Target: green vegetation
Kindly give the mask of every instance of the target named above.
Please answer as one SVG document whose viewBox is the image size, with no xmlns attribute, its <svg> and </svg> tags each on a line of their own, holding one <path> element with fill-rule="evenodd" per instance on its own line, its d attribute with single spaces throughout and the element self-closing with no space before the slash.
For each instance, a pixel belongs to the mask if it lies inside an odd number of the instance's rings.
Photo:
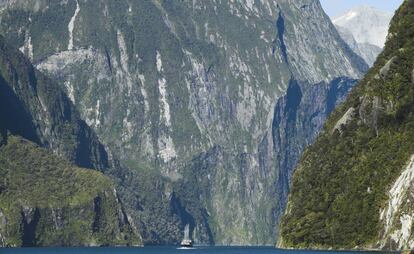
<svg viewBox="0 0 414 254">
<path fill-rule="evenodd" d="M 325 126 L 325 130 L 314 145 L 307 149 L 294 176 L 287 211 L 281 226 L 282 246 L 309 248 L 336 248 L 375 247 L 381 229 L 380 216 L 380 208 L 384 207 L 391 184 L 395 181 L 414 152 L 414 81 L 412 76 L 414 64 L 414 1 L 410 0 L 403 3 L 392 21 L 389 39 L 383 52 L 365 78 L 354 90 L 347 101 L 333 113 Z M 336 123 L 352 106 L 356 111 L 351 121 L 339 130 L 334 130 Z M 389 70 L 383 67 L 389 63 Z"/>
<path fill-rule="evenodd" d="M 92 245 L 118 245 L 139 244 L 139 240 L 134 235 L 129 225 L 118 218 L 122 218 L 123 214 L 119 214 L 119 204 L 114 192 L 114 187 L 110 179 L 96 171 L 79 168 L 24 139 L 14 136 L 9 136 L 6 144 L 0 148 L 0 219 L 5 218 L 5 224 L 0 223 L 0 233 L 6 238 L 5 246 L 77 246 Z"/>
</svg>

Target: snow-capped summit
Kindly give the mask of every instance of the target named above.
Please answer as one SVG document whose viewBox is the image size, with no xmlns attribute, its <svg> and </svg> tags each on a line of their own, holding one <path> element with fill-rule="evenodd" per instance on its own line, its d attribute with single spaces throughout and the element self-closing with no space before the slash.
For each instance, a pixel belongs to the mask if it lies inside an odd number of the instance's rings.
<svg viewBox="0 0 414 254">
<path fill-rule="evenodd" d="M 355 53 L 359 55 L 366 61 L 368 65 L 372 66 L 384 46 L 390 22 L 392 17 L 392 13 L 383 11 L 367 5 L 363 5 L 354 8 L 348 11 L 344 14 L 334 18 L 332 18 L 332 22 L 334 23 L 339 33 L 343 39 Z"/>
<path fill-rule="evenodd" d="M 337 26 L 345 28 L 351 32 L 355 39 L 358 43 L 371 44 L 383 48 L 385 43 L 386 38 L 388 31 L 390 21 L 393 15 L 391 12 L 387 12 L 367 5 L 363 5 L 354 8 L 350 10 L 344 14 L 337 17 L 332 18 L 332 22 Z"/>
</svg>

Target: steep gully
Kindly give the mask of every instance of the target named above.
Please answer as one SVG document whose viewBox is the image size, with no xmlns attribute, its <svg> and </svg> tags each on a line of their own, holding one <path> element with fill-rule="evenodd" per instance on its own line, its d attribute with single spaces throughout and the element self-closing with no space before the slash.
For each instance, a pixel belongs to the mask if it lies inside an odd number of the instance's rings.
<svg viewBox="0 0 414 254">
<path fill-rule="evenodd" d="M 314 142 L 322 129 L 325 121 L 337 106 L 344 101 L 351 90 L 356 84 L 357 80 L 344 77 L 338 77 L 329 82 L 323 82 L 316 84 L 295 80 L 291 71 L 291 79 L 285 96 L 278 100 L 275 107 L 272 128 L 272 134 L 275 153 L 277 157 L 277 163 L 278 177 L 276 185 L 278 190 L 277 195 L 278 205 L 277 220 L 283 215 L 286 207 L 290 186 L 292 176 L 302 154 L 306 147 Z M 285 27 L 283 12 L 279 9 L 279 16 L 276 22 L 276 26 L 278 33 L 277 39 L 279 43 L 284 62 L 289 63 L 287 48 L 284 41 Z"/>
</svg>

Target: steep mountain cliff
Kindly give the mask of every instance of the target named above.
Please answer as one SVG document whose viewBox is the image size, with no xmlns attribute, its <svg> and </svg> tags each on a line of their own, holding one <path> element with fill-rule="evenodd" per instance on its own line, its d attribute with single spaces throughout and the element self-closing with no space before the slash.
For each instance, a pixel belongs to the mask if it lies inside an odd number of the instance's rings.
<svg viewBox="0 0 414 254">
<path fill-rule="evenodd" d="M 414 0 L 406 0 L 393 18 L 385 48 L 374 66 L 353 91 L 348 99 L 328 120 L 323 133 L 319 137 L 314 145 L 307 149 L 294 176 L 287 211 L 282 222 L 280 245 L 284 247 L 325 248 L 375 248 L 397 250 L 414 248 L 413 229 L 412 175 L 413 165 L 414 142 L 413 138 L 414 108 L 413 86 L 414 78 Z"/>
<path fill-rule="evenodd" d="M 114 170 L 109 173 L 121 185 L 120 196 L 130 217 L 147 243 L 175 243 L 181 239 L 185 225 L 189 223 L 191 236 L 199 243 L 234 244 L 272 244 L 278 228 L 279 217 L 284 209 L 291 171 L 303 148 L 313 140 L 326 115 L 367 68 L 365 62 L 352 51 L 340 37 L 316 0 L 209 1 L 193 0 L 180 1 L 146 0 L 140 1 L 31 0 L 27 1 L 2 1 L 0 31 L 35 63 L 38 68 L 60 83 L 87 123 L 95 130 L 99 137 L 129 168 L 121 172 Z M 314 108 L 290 112 L 286 105 L 291 105 L 290 97 L 279 103 L 291 84 L 297 84 L 303 93 L 314 97 L 304 98 L 298 107 L 306 107 L 310 102 L 318 100 Z M 284 123 L 297 127 L 289 133 L 278 134 Z M 290 159 L 281 153 L 288 146 L 296 153 Z M 315 122 L 315 126 L 308 128 L 303 121 Z M 301 112 L 315 115 L 292 117 Z M 278 188 L 277 182 L 283 182 L 283 188 Z"/>
<path fill-rule="evenodd" d="M 121 205 L 115 190 L 115 186 L 110 179 L 96 171 L 78 168 L 69 162 L 82 166 L 105 170 L 109 167 L 106 152 L 94 133 L 80 118 L 72 104 L 58 85 L 39 73 L 19 51 L 8 45 L 0 37 L 0 216 L 0 246 L 79 246 L 102 245 L 133 245 L 141 244 L 139 236 L 133 230 Z"/>
<path fill-rule="evenodd" d="M 35 142 L 51 150 L 56 154 L 66 158 L 81 167 L 92 168 L 103 170 L 108 167 L 108 156 L 103 146 L 99 141 L 95 133 L 88 127 L 61 88 L 55 83 L 35 69 L 27 58 L 17 50 L 6 44 L 3 37 L 0 37 L 0 70 L 1 74 L 0 113 L 2 127 L 13 134 L 19 135 Z"/>
</svg>

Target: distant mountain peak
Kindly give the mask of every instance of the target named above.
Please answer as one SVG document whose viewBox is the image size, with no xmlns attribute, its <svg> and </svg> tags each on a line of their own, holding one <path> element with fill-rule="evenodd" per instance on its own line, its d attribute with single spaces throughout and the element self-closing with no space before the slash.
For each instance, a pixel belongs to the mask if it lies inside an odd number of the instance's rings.
<svg viewBox="0 0 414 254">
<path fill-rule="evenodd" d="M 347 29 L 351 32 L 355 39 L 359 43 L 366 43 L 377 46 L 383 49 L 385 42 L 387 33 L 390 22 L 393 14 L 389 12 L 367 5 L 361 5 L 353 8 L 349 10 L 342 15 L 337 16 L 332 18 L 332 22 L 337 26 L 342 27 Z"/>
<path fill-rule="evenodd" d="M 368 12 L 368 14 L 383 15 L 391 16 L 392 18 L 392 12 L 387 11 L 380 9 L 376 7 L 365 4 L 362 4 L 349 9 L 342 14 L 338 15 L 339 16 L 332 17 L 332 21 L 335 22 L 339 22 L 343 20 L 349 20 L 354 18 L 357 16 Z"/>
</svg>

